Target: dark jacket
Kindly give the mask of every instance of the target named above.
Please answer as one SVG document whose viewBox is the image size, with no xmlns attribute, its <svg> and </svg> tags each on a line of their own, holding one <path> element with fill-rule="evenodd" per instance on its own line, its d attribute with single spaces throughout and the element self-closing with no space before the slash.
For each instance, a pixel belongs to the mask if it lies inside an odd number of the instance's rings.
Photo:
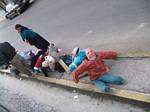
<svg viewBox="0 0 150 112">
<path fill-rule="evenodd" d="M 4 43 L 0 43 L 0 66 L 4 64 L 8 64 L 13 58 L 16 54 L 15 48 L 12 46 L 7 42 L 2 42 Z"/>
<path fill-rule="evenodd" d="M 36 48 L 41 49 L 44 51 L 46 51 L 47 50 L 50 43 L 38 34 L 33 31 L 32 30 L 25 27 L 23 27 L 20 33 L 21 36 L 23 41 L 27 40 L 30 44 L 35 46 Z"/>
</svg>

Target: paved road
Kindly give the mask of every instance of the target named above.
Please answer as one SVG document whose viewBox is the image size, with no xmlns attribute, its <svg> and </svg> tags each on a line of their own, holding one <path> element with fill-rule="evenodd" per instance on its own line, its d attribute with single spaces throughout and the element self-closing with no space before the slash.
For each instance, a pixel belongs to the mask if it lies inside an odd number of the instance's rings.
<svg viewBox="0 0 150 112">
<path fill-rule="evenodd" d="M 118 100 L 113 100 L 109 98 L 105 98 L 101 96 L 96 96 L 96 94 L 90 93 L 89 95 L 87 94 L 82 94 L 78 91 L 73 90 L 67 91 L 61 88 L 53 86 L 46 84 L 39 83 L 27 80 L 20 80 L 10 77 L 2 75 L 0 75 L 0 103 L 4 105 L 11 112 L 71 112 L 119 112 L 149 112 L 150 107 L 141 106 L 142 105 L 131 104 L 128 102 L 121 102 Z"/>
<path fill-rule="evenodd" d="M 146 0 L 36 0 L 36 2 L 24 13 L 20 16 L 11 21 L 6 20 L 0 24 L 0 40 L 5 41 L 7 40 L 12 42 L 19 49 L 26 48 L 27 44 L 22 43 L 21 38 L 19 41 L 19 37 L 14 30 L 14 26 L 17 22 L 25 25 L 40 33 L 43 37 L 47 38 L 50 42 L 54 42 L 57 45 L 68 51 L 75 46 L 79 46 L 84 48 L 87 47 L 91 47 L 95 49 L 114 50 L 119 52 L 140 51 L 149 51 L 149 46 L 150 40 L 149 36 L 150 32 L 149 33 L 150 25 L 150 13 L 149 15 L 150 7 L 150 1 Z"/>
</svg>

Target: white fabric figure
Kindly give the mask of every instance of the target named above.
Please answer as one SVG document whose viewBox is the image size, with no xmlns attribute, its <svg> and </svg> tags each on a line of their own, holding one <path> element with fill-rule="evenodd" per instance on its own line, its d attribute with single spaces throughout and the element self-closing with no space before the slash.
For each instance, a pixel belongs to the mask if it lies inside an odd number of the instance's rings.
<svg viewBox="0 0 150 112">
<path fill-rule="evenodd" d="M 48 55 L 49 56 L 45 56 L 45 61 L 42 62 L 42 67 L 49 67 L 53 72 L 55 69 L 55 60 L 52 56 Z"/>
</svg>

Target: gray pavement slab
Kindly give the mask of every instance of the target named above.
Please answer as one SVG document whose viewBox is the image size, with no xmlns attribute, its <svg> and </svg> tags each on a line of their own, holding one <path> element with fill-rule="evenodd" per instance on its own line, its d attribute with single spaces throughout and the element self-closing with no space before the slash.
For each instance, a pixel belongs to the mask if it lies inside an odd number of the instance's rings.
<svg viewBox="0 0 150 112">
<path fill-rule="evenodd" d="M 121 59 L 114 61 L 111 62 L 111 64 L 109 63 L 110 68 L 112 73 L 118 75 L 122 77 L 126 80 L 126 85 L 124 85 L 120 88 L 130 89 L 128 90 L 134 90 L 142 92 L 150 93 L 150 70 L 149 72 L 150 64 L 150 58 L 133 58 L 131 59 Z"/>
</svg>

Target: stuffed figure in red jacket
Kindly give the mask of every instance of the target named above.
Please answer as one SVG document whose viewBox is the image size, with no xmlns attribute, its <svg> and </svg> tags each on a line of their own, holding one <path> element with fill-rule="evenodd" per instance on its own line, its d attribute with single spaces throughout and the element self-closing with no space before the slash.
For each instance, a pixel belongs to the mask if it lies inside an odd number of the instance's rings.
<svg viewBox="0 0 150 112">
<path fill-rule="evenodd" d="M 112 75 L 113 74 L 109 72 L 108 67 L 104 65 L 103 60 L 104 59 L 116 59 L 117 55 L 117 53 L 112 51 L 102 52 L 94 52 L 91 48 L 87 48 L 85 52 L 86 52 L 86 54 L 87 58 L 83 60 L 81 64 L 74 70 L 72 74 L 73 74 L 73 81 L 74 79 L 75 83 L 78 83 L 79 81 L 78 76 L 83 73 L 87 71 L 91 81 L 95 84 L 96 88 L 100 90 L 102 92 L 108 92 L 109 90 L 109 86 L 107 85 L 108 83 L 120 85 L 124 83 L 124 81 L 121 77 Z"/>
</svg>

